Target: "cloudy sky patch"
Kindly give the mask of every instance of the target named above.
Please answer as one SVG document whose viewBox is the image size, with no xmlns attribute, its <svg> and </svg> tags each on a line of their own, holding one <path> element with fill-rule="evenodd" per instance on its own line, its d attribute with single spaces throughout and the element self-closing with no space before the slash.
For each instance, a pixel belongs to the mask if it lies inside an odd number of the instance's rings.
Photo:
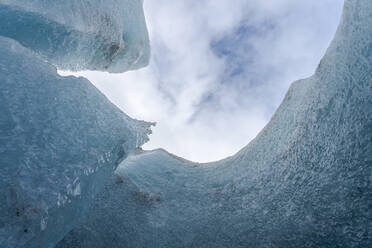
<svg viewBox="0 0 372 248">
<path fill-rule="evenodd" d="M 144 146 L 145 149 L 164 148 L 177 155 L 191 160 L 203 162 L 220 159 L 235 153 L 253 139 L 269 120 L 271 116 L 280 103 L 291 82 L 297 79 L 311 76 L 334 35 L 341 13 L 343 0 L 324 0 L 320 1 L 304 0 L 200 0 L 196 1 L 184 0 L 171 1 L 167 0 L 146 0 L 144 6 L 151 40 L 152 56 L 150 64 L 147 68 L 122 74 L 112 74 L 97 72 L 86 72 L 78 73 L 89 79 L 120 108 L 132 117 L 157 122 L 149 143 Z"/>
</svg>

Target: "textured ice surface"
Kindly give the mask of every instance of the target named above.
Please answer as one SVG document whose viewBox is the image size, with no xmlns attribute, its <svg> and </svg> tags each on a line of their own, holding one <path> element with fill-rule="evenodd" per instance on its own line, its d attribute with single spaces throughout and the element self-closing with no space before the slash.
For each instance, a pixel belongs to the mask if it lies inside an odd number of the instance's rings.
<svg viewBox="0 0 372 248">
<path fill-rule="evenodd" d="M 372 175 L 372 0 L 346 0 L 342 20 L 335 37 L 313 76 L 293 83 L 281 105 L 270 122 L 252 142 L 235 155 L 219 162 L 204 164 L 196 164 L 180 159 L 160 150 L 135 154 L 122 163 L 105 191 L 96 199 L 92 209 L 80 226 L 69 233 L 57 247 L 61 248 L 74 247 L 215 247 L 226 248 L 271 247 L 372 247 L 372 226 L 371 217 L 372 189 L 371 185 Z"/>
<path fill-rule="evenodd" d="M 86 78 L 62 77 L 58 75 L 55 68 L 36 57 L 33 52 L 23 47 L 15 41 L 0 36 L 0 247 L 25 247 L 29 248 L 52 247 L 74 226 L 93 198 L 103 187 L 118 165 L 130 151 L 143 144 L 148 138 L 150 123 L 131 119 L 112 104 Z"/>
<path fill-rule="evenodd" d="M 41 55 L 43 59 L 47 60 L 55 65 L 60 69 L 73 70 L 97 70 L 113 72 L 122 72 L 140 68 L 148 64 L 150 53 L 149 40 L 142 6 L 143 0 L 63 0 L 0 0 L 0 36 L 8 37 L 19 41 L 22 45 L 35 51 Z"/>
</svg>

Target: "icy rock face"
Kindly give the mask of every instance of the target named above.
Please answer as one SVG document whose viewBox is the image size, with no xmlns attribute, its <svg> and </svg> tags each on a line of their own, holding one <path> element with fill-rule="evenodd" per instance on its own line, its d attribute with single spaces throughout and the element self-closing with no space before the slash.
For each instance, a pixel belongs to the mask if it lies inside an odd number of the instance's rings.
<svg viewBox="0 0 372 248">
<path fill-rule="evenodd" d="M 78 1 L 72 0 L 0 0 L 0 36 L 8 37 L 16 40 L 24 46 L 35 51 L 43 58 L 63 70 L 96 70 L 112 72 L 122 72 L 147 66 L 150 56 L 149 40 L 142 6 L 144 0 L 107 0 L 103 1 L 89 0 Z"/>
<path fill-rule="evenodd" d="M 342 20 L 333 41 L 312 77 L 293 83 L 281 105 L 270 122 L 252 142 L 234 156 L 218 162 L 206 164 L 197 164 L 177 158 L 161 150 L 135 154 L 122 163 L 104 193 L 96 199 L 92 209 L 80 226 L 71 232 L 58 244 L 57 248 L 78 247 L 225 247 L 372 247 L 371 225 L 372 181 L 372 2 L 368 0 L 346 0 Z"/>
<path fill-rule="evenodd" d="M 146 142 L 148 138 L 150 123 L 131 119 L 112 104 L 86 78 L 62 77 L 58 75 L 55 68 L 39 59 L 33 52 L 25 48 L 15 41 L 0 36 L 0 209 L 0 247 L 25 247 L 29 248 L 52 247 L 69 231 L 74 227 L 93 199 L 112 175 L 117 166 L 127 155 L 132 150 Z"/>
<path fill-rule="evenodd" d="M 81 225 L 68 234 L 57 246 L 57 248 L 77 247 L 203 247 L 197 243 L 193 246 L 191 241 L 198 236 L 204 236 L 203 227 L 208 224 L 208 209 L 214 205 L 214 196 L 210 194 L 208 187 L 204 186 L 205 175 L 201 174 L 197 165 L 172 155 L 163 150 L 138 152 L 129 156 L 117 169 L 114 176 L 103 192 L 97 196 L 93 203 L 92 208 L 84 218 Z M 210 243 L 206 243 L 207 247 L 215 247 Z M 206 214 L 207 219 L 202 217 Z"/>
</svg>

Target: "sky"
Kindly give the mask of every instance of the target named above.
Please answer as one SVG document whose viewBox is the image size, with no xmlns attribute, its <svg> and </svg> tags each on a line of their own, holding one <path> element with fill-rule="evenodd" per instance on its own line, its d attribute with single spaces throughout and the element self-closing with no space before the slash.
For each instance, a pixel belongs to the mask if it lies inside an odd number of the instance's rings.
<svg viewBox="0 0 372 248">
<path fill-rule="evenodd" d="M 144 7 L 150 38 L 152 52 L 150 65 L 143 69 L 122 74 L 112 74 L 100 72 L 82 72 L 78 74 L 85 76 L 115 104 L 131 117 L 157 123 L 149 142 L 142 147 L 145 149 L 163 148 L 174 154 L 196 162 L 206 162 L 218 160 L 234 154 L 250 142 L 267 123 L 280 103 L 292 81 L 312 75 L 334 35 L 341 15 L 343 0 L 176 0 L 144 0 Z"/>
</svg>

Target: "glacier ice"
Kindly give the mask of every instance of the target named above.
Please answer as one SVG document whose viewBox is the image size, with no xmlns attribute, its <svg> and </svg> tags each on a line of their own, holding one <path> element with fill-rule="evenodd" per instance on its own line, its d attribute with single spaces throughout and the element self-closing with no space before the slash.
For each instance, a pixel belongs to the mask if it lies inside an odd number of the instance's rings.
<svg viewBox="0 0 372 248">
<path fill-rule="evenodd" d="M 137 69 L 147 65 L 150 57 L 149 39 L 143 11 L 143 0 L 107 0 L 103 1 L 91 0 L 83 0 L 79 1 L 71 0 L 0 0 L 0 36 L 11 38 L 16 40 L 24 46 L 35 51 L 43 58 L 63 70 L 96 70 L 112 72 L 122 72 Z"/>
<path fill-rule="evenodd" d="M 126 159 L 118 168 L 103 192 L 95 199 L 91 209 L 79 226 L 72 231 L 58 244 L 57 248 L 78 247 L 213 247 L 217 248 L 264 247 L 372 247 L 371 225 L 372 181 L 372 2 L 368 0 L 346 0 L 343 15 L 335 37 L 313 76 L 293 83 L 279 108 L 269 123 L 253 141 L 235 155 L 215 163 L 199 164 L 178 158 L 162 150 L 137 152 Z"/>
<path fill-rule="evenodd" d="M 69 231 L 74 227 L 97 193 L 101 190 L 118 165 L 132 150 L 146 142 L 148 138 L 150 123 L 131 119 L 115 106 L 86 79 L 73 77 L 62 77 L 58 75 L 55 67 L 43 61 L 32 51 L 22 46 L 16 41 L 0 36 L 0 239 L 0 247 L 25 247 L 29 248 L 52 247 Z"/>
</svg>

